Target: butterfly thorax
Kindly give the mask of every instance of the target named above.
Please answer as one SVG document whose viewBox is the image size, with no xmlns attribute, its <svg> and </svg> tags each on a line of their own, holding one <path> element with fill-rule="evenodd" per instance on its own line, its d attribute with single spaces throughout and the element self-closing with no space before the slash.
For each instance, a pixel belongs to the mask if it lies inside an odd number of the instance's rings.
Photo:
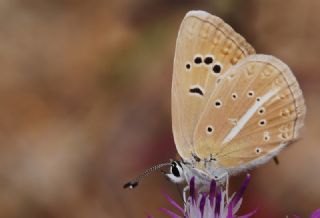
<svg viewBox="0 0 320 218">
<path fill-rule="evenodd" d="M 228 176 L 228 172 L 223 168 L 218 166 L 214 161 L 210 160 L 191 161 L 184 160 L 182 163 L 185 178 L 188 183 L 190 181 L 192 177 L 195 177 L 196 185 L 197 186 L 202 188 L 203 189 L 210 187 L 210 184 L 212 180 L 214 180 L 219 184 L 223 185 L 225 183 Z"/>
</svg>

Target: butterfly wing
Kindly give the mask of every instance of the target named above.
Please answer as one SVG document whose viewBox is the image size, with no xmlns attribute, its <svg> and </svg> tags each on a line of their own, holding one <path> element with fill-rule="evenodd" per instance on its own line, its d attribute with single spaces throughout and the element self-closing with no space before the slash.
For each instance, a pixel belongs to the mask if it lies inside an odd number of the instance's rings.
<svg viewBox="0 0 320 218">
<path fill-rule="evenodd" d="M 228 70 L 232 66 L 245 57 L 255 53 L 254 49 L 247 43 L 243 37 L 238 34 L 227 24 L 219 18 L 202 11 L 190 11 L 185 17 L 182 22 L 177 39 L 173 73 L 172 94 L 172 109 L 173 131 L 176 146 L 179 154 L 185 159 L 190 158 L 193 147 L 193 139 L 194 129 L 198 121 L 200 114 L 203 110 L 214 88 L 216 80 Z"/>
<path fill-rule="evenodd" d="M 303 126 L 305 111 L 305 105 L 301 90 L 294 76 L 288 66 L 275 57 L 264 55 L 253 55 L 246 58 L 233 67 L 229 69 L 217 85 L 208 102 L 197 124 L 194 136 L 194 144 L 197 155 L 201 158 L 207 158 L 211 156 L 216 161 L 217 165 L 229 170 L 232 174 L 256 166 L 265 162 L 278 153 L 283 147 L 297 138 L 299 129 Z M 209 126 L 213 131 L 208 131 Z"/>
</svg>

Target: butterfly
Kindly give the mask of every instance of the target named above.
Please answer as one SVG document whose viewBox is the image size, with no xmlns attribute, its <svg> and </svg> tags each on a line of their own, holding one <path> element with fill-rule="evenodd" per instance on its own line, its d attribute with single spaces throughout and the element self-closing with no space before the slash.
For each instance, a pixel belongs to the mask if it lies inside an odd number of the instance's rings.
<svg viewBox="0 0 320 218">
<path fill-rule="evenodd" d="M 254 48 L 239 34 L 230 26 L 218 17 L 203 11 L 189 11 L 183 20 L 177 37 L 173 71 L 172 88 L 172 125 L 175 144 L 178 152 L 181 157 L 181 161 L 176 160 L 154 166 L 138 177 L 124 186 L 132 188 L 136 186 L 141 179 L 153 171 L 170 165 L 170 173 L 165 175 L 175 183 L 189 182 L 192 177 L 196 177 L 197 186 L 208 187 L 212 180 L 224 183 L 229 176 L 237 174 L 258 166 L 273 158 L 284 148 L 297 139 L 300 130 L 304 123 L 306 108 L 302 92 L 296 79 L 289 67 L 279 59 L 269 55 L 256 54 Z"/>
</svg>

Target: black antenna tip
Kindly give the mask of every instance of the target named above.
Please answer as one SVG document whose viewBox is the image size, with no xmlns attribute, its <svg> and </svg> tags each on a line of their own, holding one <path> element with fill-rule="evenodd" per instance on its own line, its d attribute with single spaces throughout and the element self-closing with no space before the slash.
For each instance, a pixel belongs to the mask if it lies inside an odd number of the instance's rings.
<svg viewBox="0 0 320 218">
<path fill-rule="evenodd" d="M 139 183 L 135 181 L 133 182 L 131 181 L 127 183 L 123 186 L 124 189 L 128 188 L 132 189 L 136 187 L 138 184 Z"/>
</svg>

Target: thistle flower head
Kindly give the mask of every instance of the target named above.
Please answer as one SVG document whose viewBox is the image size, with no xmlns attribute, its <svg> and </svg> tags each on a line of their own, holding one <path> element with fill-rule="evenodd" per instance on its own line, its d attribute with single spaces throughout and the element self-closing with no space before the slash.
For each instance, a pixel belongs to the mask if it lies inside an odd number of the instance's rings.
<svg viewBox="0 0 320 218">
<path fill-rule="evenodd" d="M 183 218 L 181 217 L 190 218 L 235 218 L 238 211 L 241 205 L 243 197 L 244 192 L 248 185 L 250 178 L 249 173 L 242 185 L 241 189 L 236 193 L 227 201 L 227 194 L 225 190 L 220 190 L 213 179 L 211 182 L 209 193 L 203 192 L 198 193 L 195 187 L 195 180 L 194 176 L 190 181 L 189 186 L 190 187 L 189 196 L 183 208 L 180 205 L 167 195 L 165 195 L 167 199 L 174 207 L 180 211 L 181 215 L 179 215 L 165 208 L 161 208 L 161 210 L 171 217 L 174 218 Z M 238 216 L 242 218 L 246 218 L 251 216 L 257 211 L 255 211 L 243 216 Z"/>
</svg>

